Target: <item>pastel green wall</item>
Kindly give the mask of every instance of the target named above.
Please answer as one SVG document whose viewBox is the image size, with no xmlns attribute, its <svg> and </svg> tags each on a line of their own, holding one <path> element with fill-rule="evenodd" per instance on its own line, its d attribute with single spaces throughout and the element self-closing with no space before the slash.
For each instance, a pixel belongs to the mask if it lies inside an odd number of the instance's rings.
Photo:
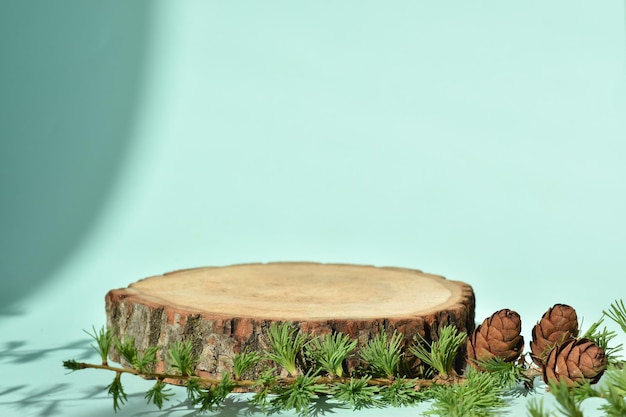
<svg viewBox="0 0 626 417">
<path fill-rule="evenodd" d="M 0 128 L 0 306 L 6 306 L 37 286 L 79 245 L 86 230 L 105 203 L 131 133 L 134 112 L 139 104 L 140 78 L 146 46 L 150 7 L 147 1 L 91 2 L 87 1 L 1 1 L 0 6 Z"/>
<path fill-rule="evenodd" d="M 3 243 L 2 278 L 10 298 L 22 294 L 43 276 L 80 281 L 101 298 L 107 290 L 169 269 L 243 262 L 293 260 L 366 263 L 420 268 L 470 282 L 479 294 L 478 317 L 499 305 L 503 286 L 523 284 L 543 288 L 534 298 L 541 305 L 587 297 L 585 286 L 572 286 L 556 301 L 553 295 L 567 280 L 581 282 L 601 275 L 606 285 L 617 287 L 623 282 L 626 197 L 624 191 L 626 138 L 624 6 L 618 2 L 532 1 L 522 4 L 487 1 L 479 4 L 456 0 L 443 2 L 305 2 L 271 1 L 245 4 L 227 1 L 43 3 L 37 9 L 3 1 L 1 46 L 11 58 L 3 68 L 2 118 Z"/>
</svg>

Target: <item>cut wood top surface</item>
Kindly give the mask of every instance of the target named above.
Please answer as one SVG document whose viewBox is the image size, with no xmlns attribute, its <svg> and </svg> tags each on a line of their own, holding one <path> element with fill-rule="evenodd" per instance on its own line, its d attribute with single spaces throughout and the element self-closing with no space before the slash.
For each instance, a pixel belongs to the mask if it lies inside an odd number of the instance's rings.
<svg viewBox="0 0 626 417">
<path fill-rule="evenodd" d="M 210 267 L 184 270 L 144 279 L 133 284 L 126 290 L 129 296 L 168 307 L 220 316 L 266 318 L 289 320 L 363 319 L 378 318 L 410 317 L 445 309 L 464 300 L 468 285 L 416 270 L 355 265 L 304 263 L 270 263 L 237 265 L 225 267 Z"/>
</svg>

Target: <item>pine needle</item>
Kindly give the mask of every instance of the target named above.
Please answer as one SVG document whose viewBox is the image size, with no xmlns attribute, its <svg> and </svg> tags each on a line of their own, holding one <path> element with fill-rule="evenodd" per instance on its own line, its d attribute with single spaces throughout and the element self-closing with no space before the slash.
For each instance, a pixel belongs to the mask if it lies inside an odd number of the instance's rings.
<svg viewBox="0 0 626 417">
<path fill-rule="evenodd" d="M 345 360 L 352 352 L 356 348 L 357 340 L 352 340 L 347 336 L 341 333 L 336 333 L 332 335 L 327 335 L 321 338 L 315 338 L 306 345 L 306 354 L 314 360 L 320 368 L 331 376 L 343 377 L 343 364 Z"/>
<path fill-rule="evenodd" d="M 289 374 L 293 376 L 297 375 L 296 357 L 302 349 L 306 341 L 306 336 L 297 329 L 293 327 L 290 323 L 280 323 L 282 324 L 271 323 L 268 334 L 271 350 L 265 352 L 265 356 L 269 359 L 274 361 L 281 366 L 286 369 Z"/>
<path fill-rule="evenodd" d="M 618 324 L 626 334 L 626 306 L 621 298 L 620 300 L 615 300 L 610 306 L 609 311 L 603 310 L 603 314 L 611 319 Z"/>
<path fill-rule="evenodd" d="M 389 378 L 393 378 L 397 372 L 401 357 L 403 354 L 400 347 L 403 336 L 395 330 L 392 336 L 388 338 L 385 328 L 363 347 L 360 351 L 361 358 L 369 365 L 375 376 L 381 376 Z"/>
<path fill-rule="evenodd" d="M 437 371 L 440 375 L 445 376 L 450 375 L 453 371 L 454 362 L 460 348 L 465 342 L 467 336 L 463 333 L 459 333 L 458 329 L 450 325 L 440 328 L 439 339 L 435 341 L 429 346 L 425 339 L 420 335 L 421 343 L 409 347 L 410 352 L 423 362 Z"/>
</svg>

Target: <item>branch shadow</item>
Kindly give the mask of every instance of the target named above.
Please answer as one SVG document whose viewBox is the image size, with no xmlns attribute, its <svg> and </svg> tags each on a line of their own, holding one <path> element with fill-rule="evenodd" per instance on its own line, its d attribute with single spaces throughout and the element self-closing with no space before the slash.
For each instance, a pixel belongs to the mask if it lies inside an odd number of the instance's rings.
<svg viewBox="0 0 626 417">
<path fill-rule="evenodd" d="M 26 349 L 28 342 L 24 340 L 18 340 L 6 342 L 0 352 L 0 361 L 5 361 L 14 364 L 22 364 L 31 363 L 47 359 L 50 354 L 61 351 L 78 351 L 78 355 L 73 355 L 75 359 L 82 360 L 89 358 L 94 355 L 93 349 L 90 345 L 90 339 L 80 339 L 60 346 L 41 349 Z"/>
<path fill-rule="evenodd" d="M 135 417 L 153 416 L 158 417 L 197 417 L 201 416 L 222 417 L 248 416 L 265 415 L 305 415 L 313 417 L 322 417 L 328 415 L 334 414 L 339 410 L 346 410 L 347 408 L 341 404 L 329 402 L 326 398 L 319 398 L 312 402 L 306 413 L 299 413 L 294 410 L 286 410 L 266 409 L 265 411 L 249 402 L 248 397 L 244 394 L 230 394 L 222 404 L 220 408 L 216 408 L 213 412 L 202 411 L 189 400 L 182 401 L 159 410 L 156 409 L 134 414 Z"/>
<path fill-rule="evenodd" d="M 80 404 L 83 400 L 108 399 L 106 393 L 106 387 L 102 386 L 93 386 L 83 392 L 83 395 L 72 395 L 77 392 L 71 389 L 73 384 L 65 383 L 58 383 L 50 386 L 30 389 L 25 385 L 7 388 L 0 391 L 0 399 L 5 394 L 21 391 L 19 397 L 13 400 L 4 401 L 0 401 L 0 406 L 5 407 L 12 407 L 19 411 L 21 415 L 27 414 L 39 417 L 45 417 L 62 416 L 66 414 L 66 404 L 71 403 Z M 143 398 L 144 393 L 133 393 L 128 395 L 128 399 L 137 398 Z M 70 394 L 62 396 L 60 394 Z"/>
<path fill-rule="evenodd" d="M 77 397 L 70 399 L 60 396 L 72 388 L 70 383 L 57 383 L 55 384 L 18 384 L 11 386 L 0 386 L 0 406 L 13 407 L 21 414 L 28 413 L 32 415 L 44 417 L 62 415 L 62 403 L 67 401 L 93 398 L 100 393 L 106 391 L 104 387 L 93 388 L 86 391 L 82 397 Z M 47 360 L 60 352 L 68 352 L 68 357 L 72 356 L 81 360 L 93 357 L 94 353 L 88 339 L 80 339 L 58 346 L 35 349 L 30 349 L 27 340 L 16 340 L 5 342 L 0 349 L 0 363 L 19 366 L 31 364 Z"/>
</svg>

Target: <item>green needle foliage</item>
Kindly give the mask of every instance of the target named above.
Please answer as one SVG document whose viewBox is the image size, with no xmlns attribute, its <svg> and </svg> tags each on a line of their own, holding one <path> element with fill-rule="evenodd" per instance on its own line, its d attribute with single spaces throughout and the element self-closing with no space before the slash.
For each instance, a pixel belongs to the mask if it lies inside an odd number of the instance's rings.
<svg viewBox="0 0 626 417">
<path fill-rule="evenodd" d="M 527 403 L 527 408 L 528 414 L 532 417 L 550 417 L 550 415 L 545 411 L 544 407 L 543 398 L 540 399 L 534 398 Z"/>
<path fill-rule="evenodd" d="M 67 369 L 72 370 L 70 371 L 75 371 L 79 370 L 84 369 L 84 366 L 80 363 L 75 360 L 65 360 L 67 361 L 63 361 L 63 366 Z"/>
<path fill-rule="evenodd" d="M 127 400 L 127 395 L 124 391 L 123 386 L 121 382 L 121 372 L 116 372 L 114 379 L 111 384 L 107 386 L 107 390 L 108 394 L 112 396 L 113 400 L 113 407 L 115 413 Z"/>
<path fill-rule="evenodd" d="M 268 397 L 273 391 L 273 389 L 277 382 L 277 377 L 275 374 L 276 368 L 272 367 L 265 370 L 261 373 L 255 385 L 258 390 L 256 394 L 251 398 L 251 403 L 259 407 L 264 412 L 270 406 L 269 397 Z"/>
<path fill-rule="evenodd" d="M 506 362 L 501 357 L 493 356 L 486 360 L 478 361 L 476 363 L 486 371 L 492 373 L 492 376 L 497 379 L 498 384 L 508 389 L 513 389 L 517 387 L 521 381 L 525 381 L 524 368 L 521 366 L 513 362 Z"/>
<path fill-rule="evenodd" d="M 312 401 L 317 398 L 317 393 L 327 393 L 328 389 L 326 385 L 317 384 L 314 376 L 309 374 L 305 375 L 298 375 L 293 383 L 286 387 L 279 387 L 276 398 L 270 399 L 270 405 L 277 410 L 287 410 L 292 409 L 301 415 L 310 415 L 311 409 Z"/>
<path fill-rule="evenodd" d="M 559 380 L 558 382 L 550 382 L 549 386 L 550 388 L 550 393 L 554 396 L 558 403 L 557 408 L 559 412 L 568 417 L 583 417 L 583 413 L 580 407 L 580 402 L 576 400 L 575 396 L 571 395 L 571 390 L 563 380 Z"/>
<path fill-rule="evenodd" d="M 165 401 L 169 401 L 169 397 L 174 395 L 169 388 L 166 388 L 167 386 L 163 380 L 159 379 L 152 388 L 148 390 L 145 396 L 147 400 L 148 404 L 152 403 L 157 406 L 159 410 L 161 410 Z"/>
<path fill-rule="evenodd" d="M 365 376 L 358 379 L 350 378 L 349 382 L 336 384 L 333 394 L 335 399 L 341 402 L 349 404 L 353 410 L 358 410 L 364 408 L 380 407 L 385 404 L 374 396 L 380 391 L 378 387 L 370 385 L 371 376 Z"/>
<path fill-rule="evenodd" d="M 129 363 L 135 367 L 135 364 L 137 361 L 138 350 L 135 346 L 134 338 L 128 336 L 124 336 L 123 340 L 115 339 L 115 344 L 116 348 L 121 356 Z"/>
<path fill-rule="evenodd" d="M 235 379 L 241 379 L 244 373 L 255 366 L 262 358 L 258 352 L 246 352 L 242 353 L 238 353 L 233 355 L 233 368 Z"/>
<path fill-rule="evenodd" d="M 198 359 L 192 352 L 193 347 L 191 341 L 188 340 L 184 342 L 178 341 L 171 345 L 168 351 L 169 355 L 168 360 L 170 367 L 184 376 L 190 376 L 195 374 L 194 370 L 197 363 Z"/>
<path fill-rule="evenodd" d="M 212 386 L 208 389 L 201 391 L 200 396 L 196 399 L 195 403 L 200 405 L 200 411 L 214 411 L 215 409 L 219 409 L 229 393 L 237 386 L 231 381 L 229 375 L 223 372 L 221 380 L 217 385 Z"/>
<path fill-rule="evenodd" d="M 626 402 L 625 398 L 626 394 L 626 368 L 619 368 L 612 364 L 607 370 L 606 374 L 607 384 L 599 388 L 600 393 L 608 402 L 600 407 L 605 413 L 605 415 L 613 417 L 622 416 L 626 416 Z"/>
<path fill-rule="evenodd" d="M 332 335 L 327 335 L 321 338 L 315 338 L 306 345 L 306 354 L 313 359 L 318 366 L 332 377 L 343 377 L 343 362 L 353 351 L 357 345 L 357 340 L 351 340 L 348 336 L 341 333 L 336 333 Z"/>
<path fill-rule="evenodd" d="M 618 336 L 616 332 L 608 330 L 605 325 L 601 330 L 600 327 L 604 321 L 602 317 L 601 319 L 593 323 L 588 330 L 584 333 L 583 338 L 587 338 L 591 340 L 603 349 L 607 358 L 607 363 L 611 364 L 620 362 L 619 357 L 622 356 L 618 353 L 622 351 L 623 344 L 615 345 L 612 344 L 613 339 Z"/>
<path fill-rule="evenodd" d="M 384 328 L 380 332 L 361 349 L 360 354 L 361 358 L 365 361 L 373 372 L 374 376 L 380 376 L 389 378 L 393 378 L 397 372 L 402 354 L 401 350 L 402 334 L 397 333 L 395 330 L 392 336 L 388 338 L 386 331 Z"/>
<path fill-rule="evenodd" d="M 234 355 L 232 372 L 223 372 L 220 378 L 206 378 L 194 374 L 199 359 L 191 341 L 174 343 L 160 353 L 156 345 L 139 352 L 132 338 L 116 339 L 104 327 L 87 332 L 96 342 L 92 346 L 102 361 L 102 365 L 68 360 L 62 363 L 68 370 L 99 369 L 115 372 L 115 376 L 106 389 L 112 400 L 115 412 L 128 400 L 121 381 L 121 374 L 128 373 L 157 381 L 145 394 L 145 400 L 160 409 L 173 395 L 165 381 L 176 380 L 186 387 L 189 403 L 198 406 L 199 411 L 211 411 L 221 407 L 229 394 L 237 387 L 254 391 L 250 403 L 260 407 L 263 412 L 270 413 L 292 410 L 301 415 L 317 413 L 316 402 L 323 397 L 330 397 L 342 406 L 348 406 L 355 410 L 372 407 L 413 405 L 426 399 L 433 403 L 426 414 L 449 417 L 483 417 L 503 414 L 509 398 L 522 392 L 522 386 L 530 387 L 540 372 L 538 367 L 529 362 L 511 363 L 496 357 L 478 362 L 479 368 L 468 367 L 463 375 L 456 375 L 453 365 L 466 336 L 450 326 L 441 328 L 438 339 L 430 345 L 423 340 L 408 349 L 430 371 L 449 377 L 429 380 L 400 378 L 415 372 L 403 358 L 403 336 L 395 331 L 390 335 L 383 329 L 359 351 L 359 357 L 365 367 L 348 373 L 344 364 L 356 348 L 357 342 L 340 333 L 313 339 L 307 343 L 307 337 L 291 324 L 270 325 L 267 336 L 270 347 L 264 356 L 254 352 Z M 592 385 L 588 381 L 570 389 L 563 383 L 549 383 L 549 392 L 555 397 L 557 412 L 545 410 L 543 400 L 532 399 L 526 407 L 530 417 L 582 417 L 580 403 L 589 397 L 603 399 L 599 409 L 608 417 L 626 416 L 626 368 L 623 361 L 617 359 L 623 344 L 615 345 L 616 333 L 603 326 L 603 319 L 610 318 L 626 331 L 626 309 L 623 300 L 612 303 L 600 320 L 594 323 L 584 335 L 602 347 L 609 358 L 609 364 L 601 383 Z M 111 366 L 105 363 L 112 346 L 116 348 L 125 365 L 121 367 Z M 166 359 L 168 373 L 154 372 L 157 357 Z M 253 368 L 261 370 L 256 380 L 242 380 L 243 375 Z M 298 361 L 302 371 L 299 376 L 296 361 L 303 351 L 309 360 Z M 283 367 L 291 376 L 280 376 L 275 364 Z"/>
<path fill-rule="evenodd" d="M 153 346 L 149 348 L 144 352 L 139 352 L 137 356 L 137 362 L 134 364 L 136 369 L 143 373 L 151 371 L 153 366 L 156 362 L 157 358 L 157 353 L 159 350 L 158 346 Z"/>
<path fill-rule="evenodd" d="M 280 323 L 282 324 L 271 323 L 268 335 L 271 350 L 264 352 L 267 358 L 274 361 L 285 369 L 289 374 L 293 376 L 297 375 L 297 371 L 296 360 L 297 356 L 302 349 L 306 341 L 306 336 L 297 329 L 293 327 L 290 323 Z"/>
<path fill-rule="evenodd" d="M 603 314 L 608 317 L 614 321 L 620 326 L 624 333 L 626 333 L 626 307 L 623 300 L 615 300 L 611 305 L 608 311 L 603 311 Z"/>
<path fill-rule="evenodd" d="M 116 339 L 115 344 L 118 351 L 123 358 L 133 366 L 133 368 L 140 372 L 145 373 L 149 371 L 152 365 L 156 363 L 157 358 L 156 356 L 159 349 L 157 346 L 150 347 L 144 352 L 139 352 L 135 345 L 134 338 L 126 336 L 122 342 Z"/>
<path fill-rule="evenodd" d="M 103 365 L 107 365 L 108 363 L 107 359 L 109 354 L 110 348 L 113 344 L 113 338 L 110 329 L 106 329 L 103 325 L 98 332 L 93 325 L 92 327 L 93 334 L 83 329 L 83 331 L 95 340 L 97 346 L 91 345 L 92 348 L 100 355 Z"/>
<path fill-rule="evenodd" d="M 187 380 L 186 387 L 187 397 L 191 402 L 195 404 L 202 394 L 202 387 L 200 383 L 199 378 L 194 377 Z"/>
<path fill-rule="evenodd" d="M 503 414 L 506 403 L 503 398 L 504 390 L 497 379 L 491 373 L 478 371 L 471 366 L 467 371 L 465 380 L 457 384 L 434 387 L 432 393 L 434 402 L 431 408 L 425 413 L 432 415 L 455 417 L 485 417 Z"/>
<path fill-rule="evenodd" d="M 456 327 L 448 325 L 440 329 L 439 339 L 433 343 L 427 348 L 427 343 L 423 337 L 420 344 L 409 347 L 410 352 L 422 361 L 437 371 L 440 375 L 445 376 L 450 375 L 454 372 L 453 369 L 454 362 L 460 348 L 466 341 L 466 334 L 460 333 Z"/>
<path fill-rule="evenodd" d="M 397 407 L 413 405 L 423 400 L 424 396 L 416 389 L 415 382 L 408 380 L 404 380 L 398 379 L 390 385 L 383 388 L 380 393 L 381 395 L 381 400 L 386 404 Z"/>
</svg>

